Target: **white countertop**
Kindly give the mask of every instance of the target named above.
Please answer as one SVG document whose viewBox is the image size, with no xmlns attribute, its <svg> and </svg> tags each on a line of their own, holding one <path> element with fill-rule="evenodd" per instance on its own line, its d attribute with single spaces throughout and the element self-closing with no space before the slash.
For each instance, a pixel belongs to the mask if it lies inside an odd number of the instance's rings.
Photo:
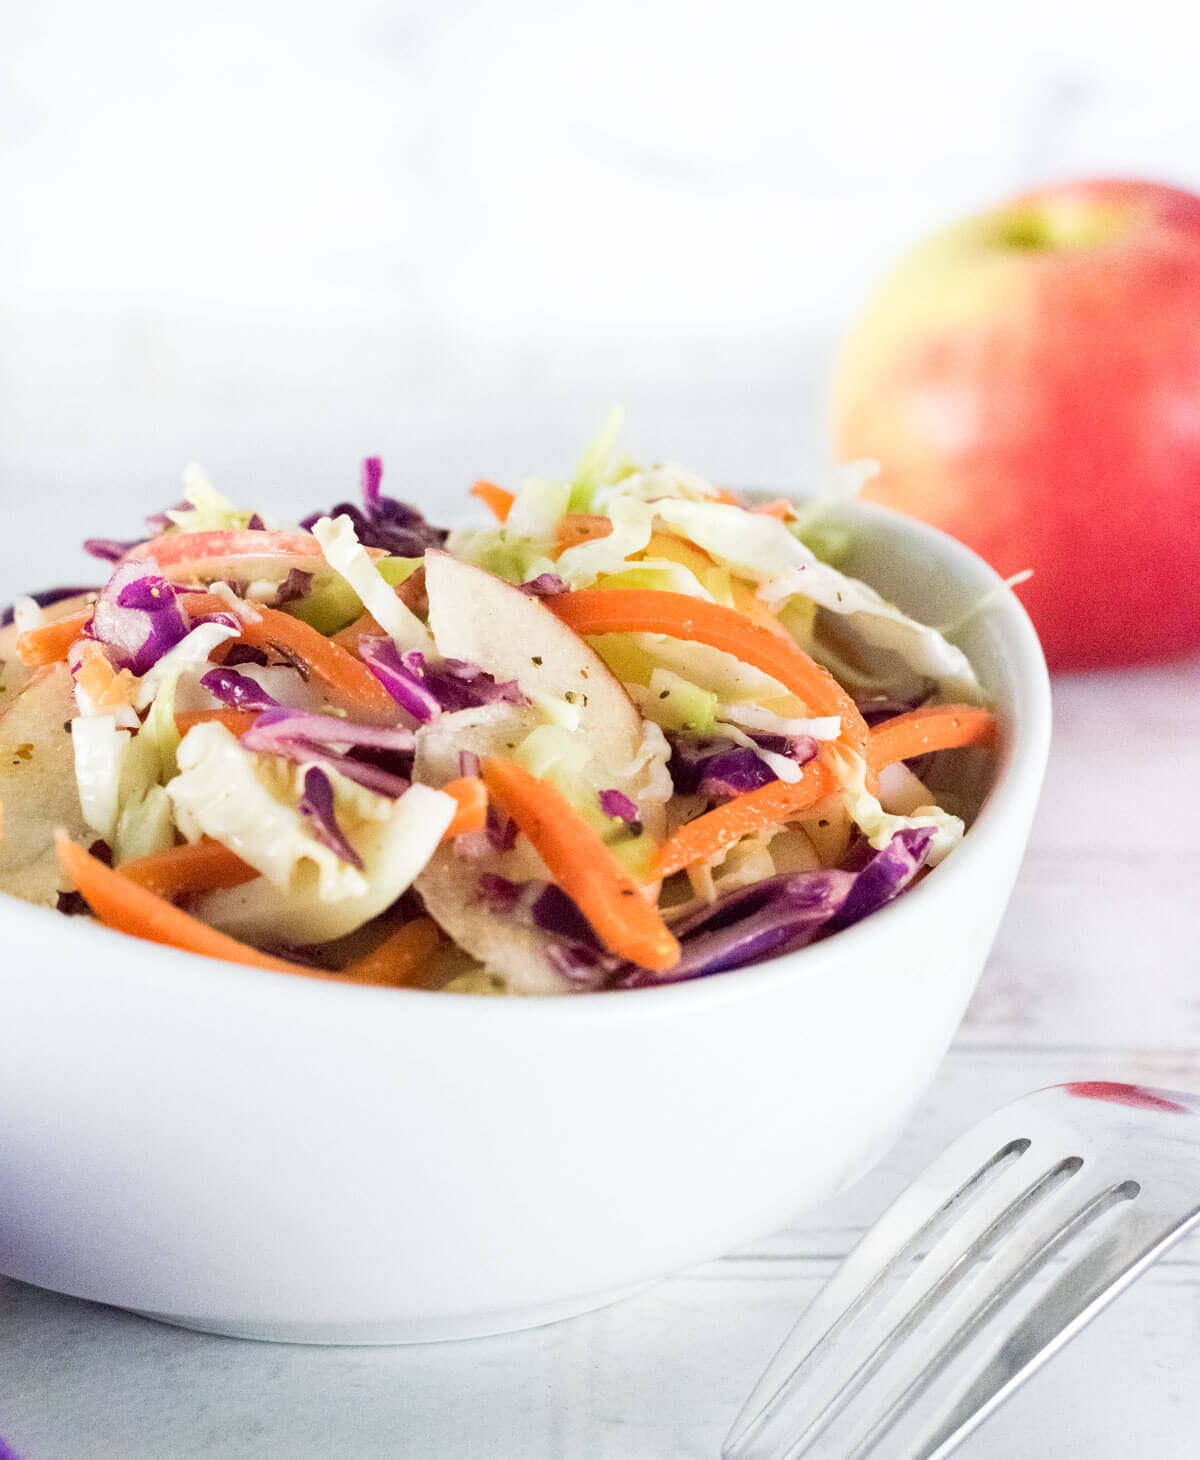
<svg viewBox="0 0 1200 1460">
<path fill-rule="evenodd" d="M 22 1460 L 328 1460 L 329 1456 L 578 1460 L 712 1460 L 742 1398 L 797 1314 L 884 1203 L 954 1133 L 996 1104 L 1033 1088 L 1068 1079 L 1105 1078 L 1200 1090 L 1200 749 L 1200 662 L 1057 682 L 1055 739 L 1046 788 L 1025 868 L 976 999 L 944 1068 L 899 1147 L 855 1190 L 746 1250 L 683 1273 L 607 1310 L 526 1334 L 463 1343 L 373 1350 L 275 1346 L 196 1335 L 12 1282 L 0 1282 L 0 1432 Z M 1200 1425 L 1200 1238 L 1176 1249 L 963 1448 L 970 1460 L 1194 1459 Z"/>
</svg>

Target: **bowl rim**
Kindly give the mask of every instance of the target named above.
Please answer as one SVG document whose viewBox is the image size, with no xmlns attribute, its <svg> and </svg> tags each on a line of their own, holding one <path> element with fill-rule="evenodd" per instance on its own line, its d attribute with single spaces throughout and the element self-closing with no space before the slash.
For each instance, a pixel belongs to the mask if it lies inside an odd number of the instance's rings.
<svg viewBox="0 0 1200 1460">
<path fill-rule="evenodd" d="M 24 924 L 32 941 L 44 942 L 53 917 L 64 962 L 75 955 L 88 964 L 120 960 L 123 973 L 152 988 L 169 977 L 171 994 L 254 996 L 291 1001 L 302 1010 L 311 999 L 324 1015 L 349 1012 L 355 1005 L 377 1018 L 465 1022 L 520 1020 L 523 1025 L 541 1022 L 654 1020 L 759 997 L 781 982 L 821 977 L 822 970 L 868 949 L 870 942 L 903 944 L 908 923 L 934 920 L 938 903 L 954 898 L 1012 831 L 1022 838 L 1039 792 L 1049 749 L 1052 715 L 1049 676 L 1038 638 L 1026 611 L 1001 577 L 972 550 L 938 529 L 879 504 L 856 501 L 839 504 L 837 513 L 863 518 L 931 553 L 965 587 L 994 597 L 979 613 L 986 615 L 1008 653 L 1010 687 L 1004 709 L 1009 729 L 993 781 L 969 832 L 936 874 L 861 922 L 822 942 L 720 975 L 629 990 L 598 991 L 601 996 L 485 997 L 432 998 L 434 990 L 345 985 L 232 963 L 132 938 L 87 920 L 65 919 L 55 911 L 5 896 L 0 904 L 0 921 L 15 932 Z"/>
</svg>

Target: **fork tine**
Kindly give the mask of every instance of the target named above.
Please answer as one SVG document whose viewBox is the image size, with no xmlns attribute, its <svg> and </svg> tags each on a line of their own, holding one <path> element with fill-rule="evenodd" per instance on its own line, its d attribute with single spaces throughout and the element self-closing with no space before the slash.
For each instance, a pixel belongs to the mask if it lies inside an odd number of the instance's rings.
<svg viewBox="0 0 1200 1460">
<path fill-rule="evenodd" d="M 796 1366 L 755 1418 L 726 1449 L 727 1460 L 758 1460 L 762 1457 L 799 1454 L 830 1425 L 941 1300 L 973 1270 L 973 1264 L 988 1248 L 1048 1200 L 1053 1210 L 1061 1205 L 1064 1183 L 1069 1185 L 1084 1163 L 1078 1157 L 1046 1163 L 1032 1152 L 992 1182 L 981 1197 L 959 1215 L 883 1307 L 855 1327 L 836 1325 L 808 1351 L 802 1376 Z M 1079 1206 L 1078 1198 L 1067 1198 L 1072 1212 Z"/>
<path fill-rule="evenodd" d="M 1106 1242 L 1084 1252 L 1045 1290 L 1017 1326 L 996 1346 L 977 1375 L 956 1386 L 943 1400 L 939 1411 L 925 1432 L 915 1460 L 942 1460 L 1020 1385 L 1050 1359 L 1200 1220 L 1200 1205 L 1172 1220 L 1133 1208 L 1122 1231 L 1112 1233 Z"/>
<path fill-rule="evenodd" d="M 857 1422 L 856 1444 L 844 1452 L 847 1460 L 867 1460 L 877 1443 L 910 1408 L 1045 1266 L 1081 1236 L 1094 1243 L 1093 1225 L 1114 1209 L 1135 1199 L 1139 1189 L 1133 1182 L 1116 1184 L 1101 1180 L 1092 1183 L 1086 1192 L 1077 1183 L 1060 1192 L 1032 1215 L 1026 1227 L 1012 1233 L 988 1261 L 976 1270 L 975 1279 L 936 1307 L 931 1324 L 921 1332 L 920 1342 L 900 1351 L 885 1377 L 891 1382 L 886 1394 L 866 1404 Z M 1091 1249 L 1106 1258 L 1106 1270 L 1110 1271 L 1113 1249 L 1122 1247 L 1125 1231 Z"/>
<path fill-rule="evenodd" d="M 1200 1218 L 1195 1177 L 1197 1098 L 1104 1081 L 1042 1089 L 997 1112 L 951 1146 L 872 1228 L 803 1317 L 744 1406 L 721 1452 L 726 1460 L 797 1460 L 797 1456 L 833 1455 L 836 1460 L 869 1460 L 885 1437 L 890 1460 L 943 1460 L 966 1434 Z M 1053 1260 L 1066 1258 L 1067 1267 L 1039 1293 L 1029 1285 Z M 1135 1148 L 1141 1181 L 1131 1180 L 1111 1157 Z M 1008 1336 L 996 1340 L 993 1320 L 1003 1313 Z"/>
<path fill-rule="evenodd" d="M 721 1454 L 728 1460 L 737 1460 L 747 1431 L 758 1424 L 776 1394 L 819 1345 L 829 1341 L 859 1316 L 890 1274 L 942 1228 L 948 1219 L 975 1203 L 1030 1148 L 1028 1138 L 1011 1139 L 1012 1125 L 999 1111 L 955 1141 L 897 1198 L 881 1219 L 862 1238 L 848 1258 L 810 1304 L 760 1378 L 732 1426 Z"/>
</svg>

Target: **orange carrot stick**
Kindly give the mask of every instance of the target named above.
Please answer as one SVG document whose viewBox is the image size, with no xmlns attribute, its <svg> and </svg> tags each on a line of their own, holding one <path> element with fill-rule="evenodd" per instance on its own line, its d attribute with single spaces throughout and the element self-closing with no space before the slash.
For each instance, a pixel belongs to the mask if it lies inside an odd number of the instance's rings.
<svg viewBox="0 0 1200 1460">
<path fill-rule="evenodd" d="M 514 762 L 488 756 L 482 763 L 482 775 L 490 795 L 516 823 L 540 855 L 555 881 L 572 897 L 606 949 L 643 967 L 662 972 L 679 961 L 680 948 L 653 904 L 599 836 L 555 786 L 528 773 Z"/>
<path fill-rule="evenodd" d="M 120 873 L 159 897 L 171 900 L 181 895 L 239 886 L 260 874 L 219 841 L 206 838 L 194 844 L 185 844 L 122 863 L 119 869 Z"/>
<path fill-rule="evenodd" d="M 457 779 L 440 788 L 444 793 L 453 797 L 459 806 L 443 837 L 443 841 L 468 832 L 482 831 L 485 827 L 488 800 L 487 789 L 480 777 L 469 776 Z"/>
<path fill-rule="evenodd" d="M 580 635 L 589 636 L 615 632 L 650 632 L 702 643 L 729 653 L 761 670 L 803 701 L 815 715 L 839 715 L 843 742 L 866 761 L 870 732 L 854 702 L 833 676 L 794 643 L 751 621 L 732 608 L 682 594 L 644 589 L 579 590 L 546 600 L 547 606 Z"/>
<path fill-rule="evenodd" d="M 108 867 L 70 839 L 64 831 L 55 834 L 59 862 L 100 921 L 110 928 L 156 943 L 239 964 L 280 971 L 312 975 L 315 971 L 274 958 L 219 932 L 187 914 L 121 872 Z"/>
<path fill-rule="evenodd" d="M 679 828 L 660 850 L 655 869 L 657 875 L 664 878 L 694 863 L 709 861 L 750 833 L 788 820 L 836 789 L 836 777 L 824 760 L 818 757 L 802 767 L 800 778 L 794 782 L 775 781 L 740 795 Z"/>
<path fill-rule="evenodd" d="M 260 606 L 255 608 L 258 620 L 242 621 L 240 637 L 244 642 L 258 648 L 273 648 L 296 658 L 331 689 L 341 705 L 357 717 L 374 722 L 393 723 L 399 718 L 399 707 L 367 667 L 351 653 L 307 624 L 280 610 Z"/>
<path fill-rule="evenodd" d="M 74 674 L 75 682 L 99 710 L 106 711 L 132 704 L 139 683 L 128 669 L 116 670 L 112 666 L 99 643 L 93 640 L 83 640 L 80 644 L 78 666 Z"/>
<path fill-rule="evenodd" d="M 214 708 L 205 710 L 181 712 L 177 710 L 174 717 L 177 729 L 180 735 L 185 735 L 194 725 L 216 721 L 223 725 L 233 734 L 239 738 L 251 728 L 261 711 L 232 708 Z"/>
<path fill-rule="evenodd" d="M 253 647 L 276 650 L 286 657 L 294 658 L 331 689 L 341 705 L 360 719 L 393 724 L 398 717 L 398 706 L 367 667 L 336 639 L 327 637 L 309 625 L 281 610 L 255 604 L 246 606 L 254 616 L 247 615 L 239 624 L 241 641 Z M 213 593 L 187 594 L 183 601 L 191 618 L 216 613 L 237 618 L 228 602 Z"/>
<path fill-rule="evenodd" d="M 344 980 L 395 987 L 419 987 L 419 976 L 441 942 L 442 934 L 436 923 L 428 917 L 421 917 L 403 924 L 396 929 L 375 949 L 346 966 L 340 976 Z"/>
<path fill-rule="evenodd" d="M 871 732 L 870 760 L 876 772 L 893 763 L 934 751 L 973 745 L 993 745 L 996 737 L 996 717 L 987 710 L 961 704 L 951 704 L 913 710 L 893 717 L 874 727 Z"/>
<path fill-rule="evenodd" d="M 25 631 L 17 636 L 17 656 L 22 664 L 35 667 L 65 660 L 72 645 L 81 635 L 92 614 L 91 609 L 66 618 Z"/>
<path fill-rule="evenodd" d="M 506 521 L 514 501 L 514 494 L 501 487 L 481 478 L 473 483 L 471 493 L 485 504 L 501 524 Z"/>
</svg>

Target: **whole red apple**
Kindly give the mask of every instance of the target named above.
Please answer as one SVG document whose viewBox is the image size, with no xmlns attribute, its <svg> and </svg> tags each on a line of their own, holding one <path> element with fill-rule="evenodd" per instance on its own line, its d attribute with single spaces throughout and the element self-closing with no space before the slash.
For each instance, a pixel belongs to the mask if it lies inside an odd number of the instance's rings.
<svg viewBox="0 0 1200 1460">
<path fill-rule="evenodd" d="M 1200 196 L 1148 182 L 1104 180 L 1047 188 L 953 225 L 916 247 L 884 283 L 850 335 L 839 363 L 834 390 L 835 441 L 839 458 L 873 457 L 883 468 L 865 494 L 940 526 L 972 547 L 1006 576 L 1029 566 L 1035 575 L 1020 591 L 1053 667 L 1063 669 L 1125 664 L 1179 653 L 1200 646 Z"/>
</svg>

